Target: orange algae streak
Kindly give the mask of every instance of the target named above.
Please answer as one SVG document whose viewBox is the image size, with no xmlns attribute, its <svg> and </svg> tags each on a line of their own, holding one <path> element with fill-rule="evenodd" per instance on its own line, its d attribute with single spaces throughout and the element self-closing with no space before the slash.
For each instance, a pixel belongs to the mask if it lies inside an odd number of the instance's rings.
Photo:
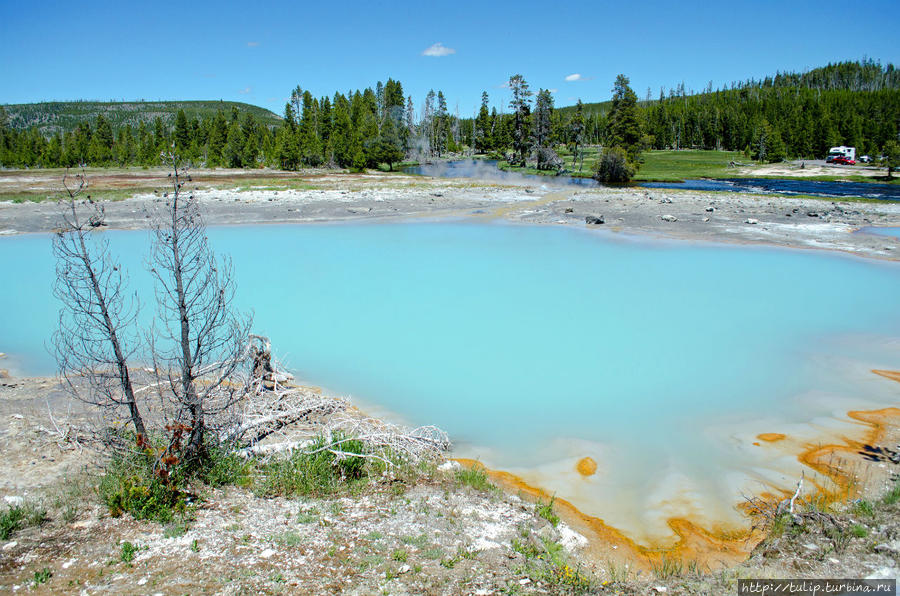
<svg viewBox="0 0 900 596">
<path fill-rule="evenodd" d="M 595 474 L 598 467 L 596 462 L 590 457 L 585 457 L 578 461 L 576 466 L 576 470 L 583 476 L 590 476 Z"/>
<path fill-rule="evenodd" d="M 779 433 L 762 433 L 756 436 L 760 440 L 768 442 L 776 442 L 784 440 L 786 437 L 786 435 Z"/>
<path fill-rule="evenodd" d="M 546 501 L 553 498 L 555 510 L 565 522 L 588 539 L 588 550 L 596 560 L 620 560 L 629 561 L 645 570 L 650 570 L 664 558 L 677 557 L 685 561 L 693 561 L 711 568 L 739 563 L 747 557 L 762 535 L 752 530 L 733 530 L 711 531 L 703 528 L 695 522 L 681 518 L 671 518 L 666 522 L 678 538 L 672 545 L 641 545 L 626 536 L 619 530 L 606 524 L 603 519 L 585 514 L 567 500 L 549 494 L 543 489 L 530 485 L 517 476 L 508 472 L 488 469 L 476 460 L 456 458 L 462 466 L 484 469 L 493 481 L 510 491 L 518 491 L 523 498 Z"/>
<path fill-rule="evenodd" d="M 876 374 L 892 380 L 900 382 L 900 371 L 881 370 L 877 369 L 873 369 L 872 372 Z"/>
</svg>

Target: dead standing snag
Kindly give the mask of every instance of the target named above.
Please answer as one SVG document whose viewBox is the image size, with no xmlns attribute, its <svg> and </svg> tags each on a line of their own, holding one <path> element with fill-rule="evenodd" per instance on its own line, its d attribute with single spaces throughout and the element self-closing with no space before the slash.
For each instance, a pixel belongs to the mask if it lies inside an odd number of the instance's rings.
<svg viewBox="0 0 900 596">
<path fill-rule="evenodd" d="M 189 435 L 185 447 L 185 456 L 191 460 L 203 455 L 205 431 L 215 430 L 222 415 L 226 416 L 246 391 L 246 382 L 239 379 L 247 352 L 250 318 L 234 311 L 234 281 L 230 260 L 216 258 L 209 245 L 198 202 L 192 194 L 183 192 L 183 184 L 189 180 L 176 155 L 166 153 L 162 159 L 172 167 L 172 190 L 164 195 L 165 207 L 156 213 L 152 221 L 152 244 L 148 267 L 155 280 L 160 326 L 152 335 L 152 355 L 162 397 L 174 404 L 172 421 L 188 428 Z M 159 338 L 172 347 L 159 349 Z"/>
<path fill-rule="evenodd" d="M 59 318 L 59 326 L 53 337 L 53 346 L 60 375 L 74 397 L 115 415 L 123 408 L 127 409 L 130 421 L 139 437 L 146 437 L 144 422 L 136 399 L 128 364 L 135 338 L 133 326 L 138 310 L 137 299 L 126 294 L 126 283 L 120 264 L 112 259 L 106 239 L 98 239 L 94 230 L 105 225 L 103 207 L 87 198 L 79 203 L 78 197 L 88 185 L 84 173 L 76 175 L 77 188 L 70 188 L 68 168 L 62 182 L 68 195 L 59 201 L 61 208 L 61 224 L 53 239 L 53 252 L 56 258 L 56 279 L 54 294 L 63 304 Z"/>
</svg>

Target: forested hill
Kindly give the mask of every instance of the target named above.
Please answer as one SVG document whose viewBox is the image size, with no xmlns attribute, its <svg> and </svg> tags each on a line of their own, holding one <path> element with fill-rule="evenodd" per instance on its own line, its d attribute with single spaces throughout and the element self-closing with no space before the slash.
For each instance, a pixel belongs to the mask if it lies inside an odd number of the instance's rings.
<svg viewBox="0 0 900 596">
<path fill-rule="evenodd" d="M 275 126 L 282 124 L 282 118 L 263 108 L 245 103 L 221 101 L 106 102 L 83 101 L 63 102 L 49 102 L 3 105 L 7 120 L 6 125 L 12 129 L 25 130 L 36 127 L 45 138 L 74 131 L 80 124 L 87 123 L 93 125 L 101 114 L 116 132 L 127 124 L 136 130 L 141 122 L 151 127 L 158 116 L 167 128 L 173 128 L 178 110 L 183 110 L 189 120 L 212 118 L 219 111 L 230 114 L 233 106 L 240 114 L 251 113 L 260 125 Z"/>
<path fill-rule="evenodd" d="M 733 83 L 725 89 L 717 92 L 738 89 L 792 88 L 823 90 L 864 91 L 900 90 L 900 70 L 890 63 L 884 66 L 874 60 L 864 60 L 860 62 L 840 62 L 817 68 L 804 72 L 779 72 L 772 76 L 760 80 L 750 79 L 746 81 Z M 651 98 L 645 96 L 638 102 L 645 107 L 666 99 L 710 95 L 714 93 L 710 87 L 702 92 L 686 91 L 683 84 L 669 90 L 667 96 L 661 88 L 659 95 Z M 586 115 L 590 114 L 605 115 L 611 107 L 611 101 L 583 103 L 583 110 Z M 575 115 L 575 105 L 556 108 L 562 115 L 568 117 Z"/>
</svg>

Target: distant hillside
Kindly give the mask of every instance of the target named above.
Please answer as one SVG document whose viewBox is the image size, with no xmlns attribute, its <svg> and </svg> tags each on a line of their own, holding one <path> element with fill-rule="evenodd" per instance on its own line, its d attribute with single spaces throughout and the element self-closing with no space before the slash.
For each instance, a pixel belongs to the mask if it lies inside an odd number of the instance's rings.
<svg viewBox="0 0 900 596">
<path fill-rule="evenodd" d="M 838 90 L 858 92 L 900 89 L 900 70 L 890 63 L 883 65 L 879 61 L 868 60 L 839 62 L 802 72 L 780 72 L 760 80 L 752 79 L 731 84 L 715 91 L 709 90 L 702 92 L 686 91 L 683 84 L 669 90 L 668 99 L 676 97 L 705 96 L 724 91 L 738 89 L 797 88 L 823 90 Z M 611 101 L 583 103 L 585 114 L 605 115 L 610 109 Z M 556 108 L 564 117 L 571 117 L 575 112 L 575 105 Z M 647 106 L 657 103 L 658 99 L 654 97 L 649 101 L 639 100 L 639 105 Z"/>
<path fill-rule="evenodd" d="M 94 124 L 98 115 L 102 114 L 110 123 L 114 131 L 126 124 L 136 128 L 142 120 L 149 127 L 158 116 L 168 128 L 173 127 L 177 113 L 180 109 L 184 110 L 188 120 L 214 116 L 218 109 L 230 114 L 233 105 L 242 113 L 251 112 L 260 124 L 269 126 L 280 125 L 282 118 L 264 108 L 240 102 L 222 101 L 174 101 L 152 102 L 107 102 L 77 101 L 73 102 L 49 102 L 3 105 L 7 118 L 7 126 L 22 131 L 36 126 L 41 134 L 46 137 L 73 131 L 83 122 Z"/>
<path fill-rule="evenodd" d="M 607 114 L 611 106 L 612 101 L 583 103 L 583 112 L 585 116 L 592 115 L 600 116 Z M 573 117 L 576 111 L 576 105 L 568 106 L 556 108 L 556 111 L 560 113 L 563 117 L 568 118 Z"/>
</svg>

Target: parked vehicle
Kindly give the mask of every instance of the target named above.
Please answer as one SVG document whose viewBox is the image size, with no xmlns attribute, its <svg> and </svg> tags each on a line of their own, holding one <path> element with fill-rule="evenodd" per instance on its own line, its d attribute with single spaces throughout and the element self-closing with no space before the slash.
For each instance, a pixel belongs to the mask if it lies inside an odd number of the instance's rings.
<svg viewBox="0 0 900 596">
<path fill-rule="evenodd" d="M 855 165 L 856 161 L 852 159 L 849 159 L 843 156 L 837 156 L 832 159 L 832 163 L 843 165 Z"/>
<path fill-rule="evenodd" d="M 834 163 L 838 157 L 843 157 L 852 161 L 856 159 L 856 147 L 841 146 L 836 147 L 832 147 L 826 157 L 826 163 Z"/>
<path fill-rule="evenodd" d="M 868 155 L 864 155 L 859 158 L 859 162 L 866 163 L 870 163 L 874 161 L 872 157 Z"/>
</svg>

